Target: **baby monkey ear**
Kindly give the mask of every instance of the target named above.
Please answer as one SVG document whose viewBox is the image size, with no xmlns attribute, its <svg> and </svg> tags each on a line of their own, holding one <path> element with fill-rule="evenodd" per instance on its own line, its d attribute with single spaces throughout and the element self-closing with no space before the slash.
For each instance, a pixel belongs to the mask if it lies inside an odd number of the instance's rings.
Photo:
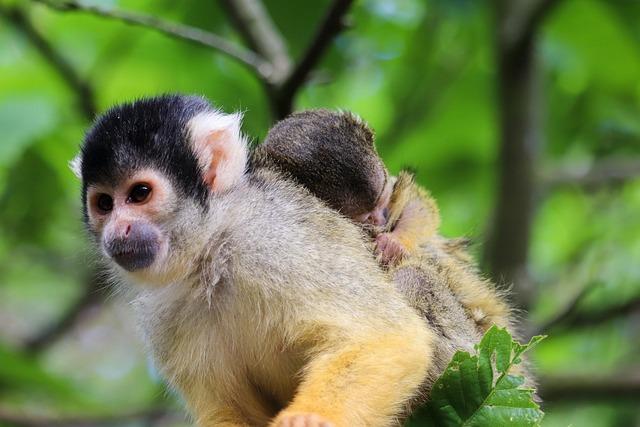
<svg viewBox="0 0 640 427">
<path fill-rule="evenodd" d="M 211 111 L 199 114 L 189 121 L 189 130 L 190 142 L 202 169 L 204 182 L 215 192 L 225 191 L 241 180 L 245 174 L 248 154 L 248 145 L 246 137 L 240 131 L 242 117 L 241 113 L 225 114 L 218 111 Z"/>
<path fill-rule="evenodd" d="M 73 159 L 69 161 L 68 165 L 70 169 L 73 173 L 78 179 L 82 179 L 82 160 L 81 153 L 78 153 Z"/>
</svg>

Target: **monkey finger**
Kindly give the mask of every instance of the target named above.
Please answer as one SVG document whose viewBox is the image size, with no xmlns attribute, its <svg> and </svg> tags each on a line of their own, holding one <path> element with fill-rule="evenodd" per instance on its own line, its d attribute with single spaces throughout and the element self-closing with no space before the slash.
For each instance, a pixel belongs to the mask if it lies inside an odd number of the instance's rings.
<svg viewBox="0 0 640 427">
<path fill-rule="evenodd" d="M 396 265 L 402 261 L 406 257 L 407 253 L 406 249 L 399 242 L 394 239 L 390 239 L 385 246 L 382 255 L 383 260 L 389 265 Z"/>
<path fill-rule="evenodd" d="M 377 236 L 375 240 L 375 250 L 377 254 L 381 254 L 384 253 L 385 249 L 388 245 L 390 242 L 392 238 L 391 237 L 388 233 L 382 233 Z"/>
</svg>

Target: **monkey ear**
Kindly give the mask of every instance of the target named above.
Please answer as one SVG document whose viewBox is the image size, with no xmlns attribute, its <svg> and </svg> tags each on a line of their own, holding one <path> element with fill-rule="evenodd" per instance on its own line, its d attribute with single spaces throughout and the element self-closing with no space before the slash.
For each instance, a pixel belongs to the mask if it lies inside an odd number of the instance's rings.
<svg viewBox="0 0 640 427">
<path fill-rule="evenodd" d="M 78 153 L 73 159 L 69 161 L 68 165 L 70 169 L 73 173 L 78 179 L 82 179 L 82 162 L 81 153 Z"/>
<path fill-rule="evenodd" d="M 203 178 L 206 184 L 215 192 L 225 191 L 241 180 L 245 174 L 248 154 L 247 140 L 240 130 L 242 114 L 238 113 L 232 114 L 225 114 L 218 111 L 211 111 L 196 115 L 189 123 L 189 134 L 191 143 L 203 172 Z"/>
</svg>

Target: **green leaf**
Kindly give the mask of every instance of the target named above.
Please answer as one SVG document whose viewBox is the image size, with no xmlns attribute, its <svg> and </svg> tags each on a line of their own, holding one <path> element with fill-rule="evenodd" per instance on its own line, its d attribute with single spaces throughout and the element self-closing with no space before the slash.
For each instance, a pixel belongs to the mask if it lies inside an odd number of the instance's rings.
<svg viewBox="0 0 640 427">
<path fill-rule="evenodd" d="M 424 407 L 430 425 L 441 426 L 539 426 L 544 414 L 533 399 L 534 389 L 522 388 L 524 377 L 508 373 L 511 368 L 521 362 L 521 355 L 545 338 L 537 335 L 526 344 L 521 344 L 513 340 L 507 329 L 492 326 L 487 332 L 476 348 L 477 355 L 472 355 L 467 352 L 459 351 L 455 354 L 445 371 L 434 384 L 429 402 Z"/>
</svg>

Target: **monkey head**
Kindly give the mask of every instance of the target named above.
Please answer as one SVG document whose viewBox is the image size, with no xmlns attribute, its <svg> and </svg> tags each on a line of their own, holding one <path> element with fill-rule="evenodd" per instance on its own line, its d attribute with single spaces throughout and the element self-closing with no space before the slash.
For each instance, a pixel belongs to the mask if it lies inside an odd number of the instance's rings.
<svg viewBox="0 0 640 427">
<path fill-rule="evenodd" d="M 215 110 L 204 98 L 176 95 L 167 95 L 144 99 L 114 107 L 99 118 L 88 132 L 78 155 L 71 163 L 72 169 L 82 181 L 82 198 L 84 221 L 98 248 L 117 270 L 138 282 L 156 284 L 178 279 L 188 271 L 188 266 L 195 262 L 192 258 L 205 243 L 201 231 L 207 229 L 207 213 L 215 199 L 243 179 L 247 157 L 247 142 L 240 131 L 241 116 L 237 114 L 228 115 Z"/>
<path fill-rule="evenodd" d="M 308 110 L 293 114 L 277 123 L 269 132 L 263 144 L 259 149 L 275 166 L 284 171 L 331 207 L 357 222 L 378 226 L 386 225 L 388 209 L 393 186 L 386 169 L 375 148 L 373 132 L 362 119 L 348 112 L 337 112 L 326 110 Z"/>
</svg>

